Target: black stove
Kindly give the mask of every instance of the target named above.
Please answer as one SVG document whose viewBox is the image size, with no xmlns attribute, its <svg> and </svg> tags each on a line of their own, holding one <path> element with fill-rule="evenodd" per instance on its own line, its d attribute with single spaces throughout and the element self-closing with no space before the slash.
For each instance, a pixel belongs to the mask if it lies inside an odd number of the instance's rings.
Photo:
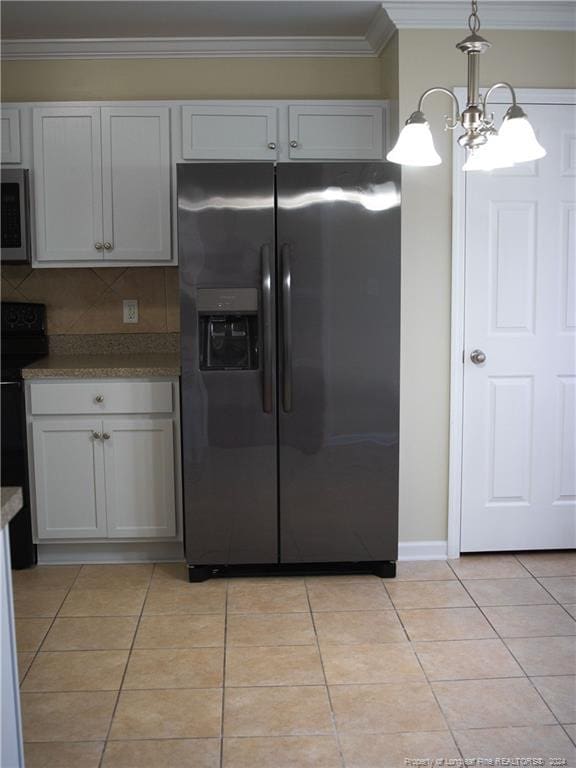
<svg viewBox="0 0 576 768">
<path fill-rule="evenodd" d="M 0 302 L 1 326 L 1 464 L 2 486 L 22 486 L 24 506 L 10 523 L 10 536 L 12 567 L 18 569 L 29 567 L 36 563 L 36 548 L 33 542 L 29 494 L 25 407 L 22 368 L 48 354 L 48 340 L 45 330 L 45 308 L 43 304 Z"/>
</svg>

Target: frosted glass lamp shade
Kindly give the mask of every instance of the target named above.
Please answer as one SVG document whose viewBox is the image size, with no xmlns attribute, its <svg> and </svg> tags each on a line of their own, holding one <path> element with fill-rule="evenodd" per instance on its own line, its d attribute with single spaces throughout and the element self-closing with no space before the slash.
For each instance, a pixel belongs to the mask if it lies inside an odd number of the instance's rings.
<svg viewBox="0 0 576 768">
<path fill-rule="evenodd" d="M 412 122 L 409 120 L 402 130 L 394 147 L 387 155 L 387 160 L 403 165 L 412 166 L 432 166 L 439 165 L 442 161 L 434 146 L 432 135 L 427 121 Z"/>
<path fill-rule="evenodd" d="M 498 134 L 494 132 L 489 135 L 486 143 L 474 150 L 470 151 L 466 162 L 463 167 L 463 171 L 474 171 L 476 170 L 489 171 L 500 168 L 510 167 L 514 165 L 514 161 L 512 159 L 506 143 Z"/>
<path fill-rule="evenodd" d="M 532 127 L 530 123 L 522 111 L 522 116 L 506 116 L 499 131 L 499 136 L 506 145 L 506 151 L 515 163 L 525 162 L 535 160 L 546 156 L 546 151 L 539 143 Z"/>
</svg>

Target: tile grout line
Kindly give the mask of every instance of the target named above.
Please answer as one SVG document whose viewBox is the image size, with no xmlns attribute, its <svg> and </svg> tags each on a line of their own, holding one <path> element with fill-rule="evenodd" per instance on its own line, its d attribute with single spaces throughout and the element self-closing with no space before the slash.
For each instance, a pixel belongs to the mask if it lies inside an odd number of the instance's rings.
<svg viewBox="0 0 576 768">
<path fill-rule="evenodd" d="M 219 767 L 223 768 L 224 762 L 224 728 L 225 706 L 226 682 L 227 643 L 228 621 L 228 610 L 229 588 L 229 580 L 226 579 L 225 601 L 224 620 L 224 636 L 222 678 L 222 696 L 221 707 L 220 728 L 219 751 L 220 749 L 219 760 Z"/>
<path fill-rule="evenodd" d="M 342 768 L 346 768 L 346 763 L 340 738 L 340 733 L 337 726 L 337 722 L 327 678 L 321 649 L 314 614 L 311 604 L 307 581 L 304 578 L 304 588 L 309 609 L 309 613 L 313 628 L 316 646 L 324 679 L 324 685 L 329 705 L 333 729 L 340 758 Z"/>
<path fill-rule="evenodd" d="M 556 716 L 542 695 L 528 675 L 523 666 L 503 638 L 479 604 L 476 601 L 465 585 L 461 581 L 463 589 L 464 589 L 479 609 L 498 637 L 504 644 L 524 674 L 524 677 L 548 710 L 553 718 L 556 724 L 560 725 L 558 718 Z M 519 680 L 523 678 L 515 678 Z"/>
<path fill-rule="evenodd" d="M 461 758 L 463 766 L 465 763 L 465 758 L 455 737 L 453 730 L 443 709 L 438 699 L 431 682 L 423 666 L 419 656 L 414 646 L 415 641 L 412 640 L 405 626 L 399 611 L 388 592 L 387 588 L 386 591 L 389 596 L 399 621 L 404 631 L 410 645 L 410 647 L 416 658 L 419 665 L 422 670 L 423 674 L 446 725 L 457 751 Z M 457 583 L 461 581 L 460 580 L 457 574 L 455 574 Z"/>
<path fill-rule="evenodd" d="M 135 642 L 145 606 L 153 579 L 157 564 L 154 563 L 150 577 L 137 619 L 136 625 L 128 653 L 124 670 L 117 693 L 115 702 L 110 719 L 109 725 L 103 740 L 103 748 L 97 768 L 103 768 L 105 755 L 107 749 L 108 743 L 114 720 L 118 707 L 123 686 L 134 647 Z"/>
<path fill-rule="evenodd" d="M 25 681 L 53 626 L 59 616 L 60 611 L 77 580 L 84 566 L 81 565 L 66 592 L 60 604 L 53 617 L 46 617 L 47 618 L 51 618 L 50 624 L 37 648 L 33 653 L 33 657 L 27 670 L 19 684 L 19 690 L 21 691 L 22 686 Z M 19 617 L 15 617 L 16 621 Z M 18 642 L 16 642 L 16 646 L 18 646 Z M 36 618 L 34 617 L 27 617 L 30 618 Z M 45 618 L 43 617 L 36 617 L 39 618 Z"/>
</svg>

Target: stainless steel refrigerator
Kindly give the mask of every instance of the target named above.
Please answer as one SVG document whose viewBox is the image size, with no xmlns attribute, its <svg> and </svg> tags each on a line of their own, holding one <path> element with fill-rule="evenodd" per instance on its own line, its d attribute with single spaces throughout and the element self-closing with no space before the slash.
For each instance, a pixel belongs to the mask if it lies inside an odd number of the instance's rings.
<svg viewBox="0 0 576 768">
<path fill-rule="evenodd" d="M 400 294 L 400 190 L 398 166 L 385 163 L 204 163 L 178 165 L 178 225 L 181 305 L 182 419 L 185 548 L 191 581 L 202 580 L 225 570 L 329 570 L 335 567 L 394 575 L 397 548 Z"/>
</svg>

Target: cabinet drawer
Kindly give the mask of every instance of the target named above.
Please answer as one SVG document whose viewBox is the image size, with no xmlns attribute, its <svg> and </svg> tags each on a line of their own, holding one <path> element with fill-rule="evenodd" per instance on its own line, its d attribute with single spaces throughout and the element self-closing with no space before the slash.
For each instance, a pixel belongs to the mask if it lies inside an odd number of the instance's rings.
<svg viewBox="0 0 576 768">
<path fill-rule="evenodd" d="M 149 382 L 142 381 L 124 382 L 116 382 L 108 380 L 93 380 L 80 382 L 56 381 L 31 383 L 30 392 L 31 413 L 39 415 L 60 414 L 160 413 L 171 413 L 173 409 L 173 390 L 172 383 L 167 381 Z"/>
</svg>

